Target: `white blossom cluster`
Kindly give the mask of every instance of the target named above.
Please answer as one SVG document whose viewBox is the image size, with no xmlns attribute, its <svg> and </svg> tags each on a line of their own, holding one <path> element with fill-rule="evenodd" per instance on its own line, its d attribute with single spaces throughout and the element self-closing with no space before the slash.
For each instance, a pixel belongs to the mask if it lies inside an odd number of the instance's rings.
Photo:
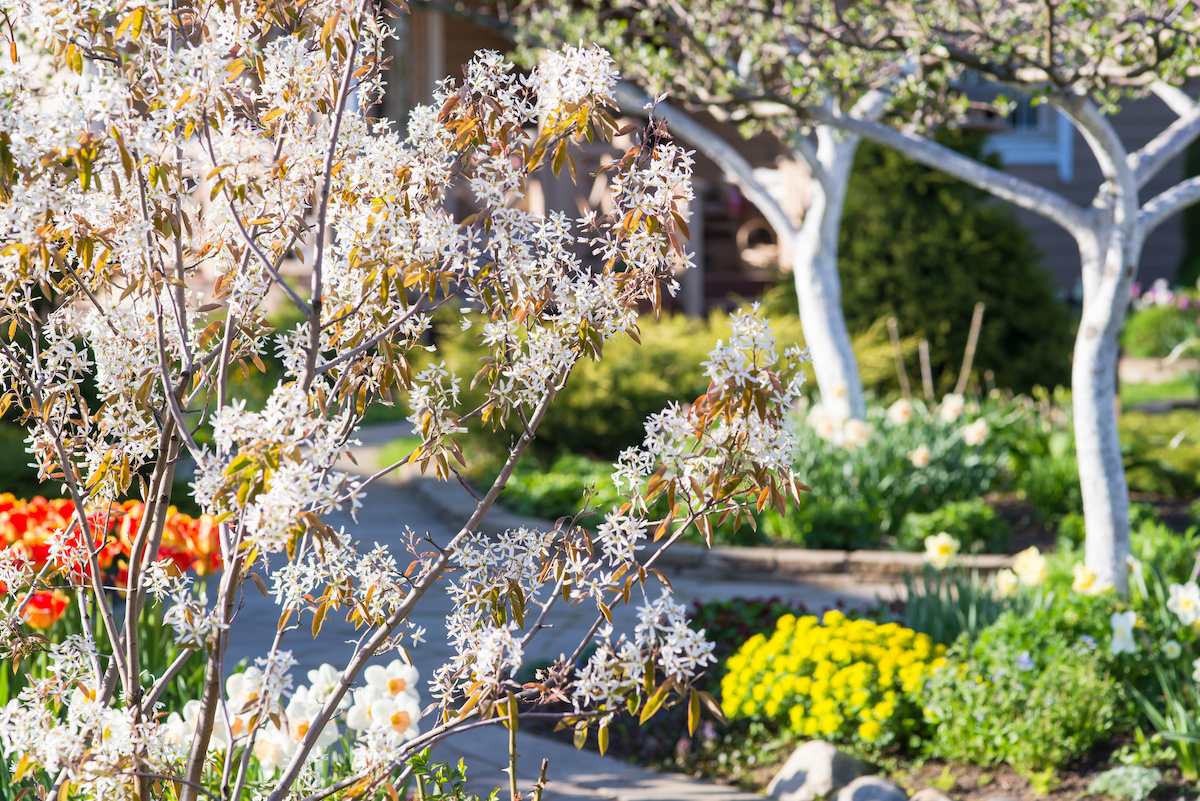
<svg viewBox="0 0 1200 801">
<path fill-rule="evenodd" d="M 684 684 L 692 678 L 705 666 L 714 662 L 713 644 L 705 639 L 704 632 L 690 628 L 685 607 L 674 600 L 665 589 L 657 600 L 648 600 L 638 608 L 638 620 L 632 640 L 622 634 L 614 643 L 612 626 L 607 626 L 600 632 L 601 644 L 582 669 L 573 689 L 573 700 L 577 710 L 600 709 L 612 714 L 619 708 L 623 698 L 643 683 L 647 663 L 656 666 L 666 678 Z"/>
<path fill-rule="evenodd" d="M 238 514 L 246 539 L 266 553 L 281 552 L 296 533 L 298 516 L 304 512 L 322 513 L 339 508 L 348 500 L 355 509 L 361 504 L 357 491 L 358 481 L 331 468 L 345 447 L 349 413 L 331 420 L 310 414 L 307 397 L 296 383 L 278 385 L 261 412 L 248 412 L 242 403 L 234 402 L 217 411 L 213 421 L 214 449 L 201 452 L 193 492 L 211 514 Z M 265 462 L 264 488 L 252 498 L 238 489 L 248 481 L 243 472 L 231 469 L 239 460 L 248 465 Z"/>
</svg>

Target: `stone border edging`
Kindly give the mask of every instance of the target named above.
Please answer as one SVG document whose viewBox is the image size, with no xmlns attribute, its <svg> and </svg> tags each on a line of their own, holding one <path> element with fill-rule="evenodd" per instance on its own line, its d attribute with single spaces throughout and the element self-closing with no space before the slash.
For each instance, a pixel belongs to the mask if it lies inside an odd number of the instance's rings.
<svg viewBox="0 0 1200 801">
<path fill-rule="evenodd" d="M 819 550 L 798 548 L 715 546 L 711 549 L 681 542 L 662 555 L 655 565 L 677 573 L 699 573 L 727 580 L 758 581 L 764 580 L 817 582 L 853 580 L 899 582 L 906 575 L 922 571 L 925 555 L 908 552 L 861 550 Z M 396 480 L 409 486 L 446 518 L 461 526 L 475 510 L 475 501 L 458 485 L 418 476 L 414 473 L 398 475 Z M 485 533 L 494 534 L 520 526 L 545 528 L 554 526 L 551 521 L 519 515 L 498 506 L 489 511 L 481 528 Z M 1014 558 L 1008 555 L 962 555 L 955 561 L 958 567 L 992 573 L 1011 566 Z M 647 557 L 657 550 L 649 547 L 644 553 Z"/>
</svg>

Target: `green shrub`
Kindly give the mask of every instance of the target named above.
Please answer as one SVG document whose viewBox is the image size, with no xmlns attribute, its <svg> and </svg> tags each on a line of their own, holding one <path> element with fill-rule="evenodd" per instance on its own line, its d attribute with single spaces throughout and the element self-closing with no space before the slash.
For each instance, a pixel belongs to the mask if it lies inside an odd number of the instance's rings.
<svg viewBox="0 0 1200 801">
<path fill-rule="evenodd" d="M 1133 765 L 1126 765 L 1110 769 L 1093 779 L 1088 787 L 1088 793 L 1126 801 L 1145 801 L 1161 782 L 1163 774 L 1157 769 Z"/>
<path fill-rule="evenodd" d="M 1036 774 L 1055 769 L 1089 752 L 1094 745 L 1107 739 L 1120 724 L 1122 703 L 1119 687 L 1105 667 L 1103 640 L 1082 631 L 1094 630 L 1077 613 L 1075 625 L 1070 625 L 1066 614 L 1021 616 L 1007 611 L 972 644 L 962 639 L 947 652 L 947 664 L 933 675 L 926 697 L 926 716 L 935 728 L 927 747 L 931 756 L 986 766 L 1006 763 L 1030 779 L 1042 779 Z"/>
<path fill-rule="evenodd" d="M 1122 334 L 1122 345 L 1129 356 L 1145 358 L 1165 358 L 1178 345 L 1190 337 L 1200 335 L 1200 329 L 1197 325 L 1197 315 L 1200 311 L 1194 304 L 1189 310 L 1172 305 L 1152 305 L 1132 312 L 1127 316 Z"/>
<path fill-rule="evenodd" d="M 709 382 L 702 365 L 717 341 L 730 335 L 726 314 L 715 312 L 704 320 L 677 314 L 639 320 L 639 343 L 628 335 L 606 345 L 602 362 L 581 361 L 551 406 L 537 432 L 531 451 L 546 465 L 565 452 L 612 460 L 624 449 L 642 443 L 646 418 L 673 402 L 690 403 L 708 390 Z M 478 327 L 465 332 L 457 325 L 442 324 L 436 316 L 434 334 L 439 343 L 439 355 L 456 374 L 464 378 L 463 407 L 472 408 L 482 400 L 482 391 L 467 388 L 485 352 L 477 341 Z M 871 319 L 853 342 L 866 383 L 885 383 L 893 374 L 891 348 L 884 321 Z M 799 317 L 786 311 L 789 301 L 784 291 L 769 292 L 767 313 L 780 343 L 804 343 Z M 506 446 L 520 422 L 504 421 L 507 426 L 496 429 L 473 420 L 469 422 L 472 433 L 482 435 L 473 444 L 489 451 L 482 439 L 490 438 Z M 485 459 L 476 459 L 470 469 L 476 477 L 498 466 Z M 911 357 L 917 346 L 915 337 L 901 343 Z M 502 449 L 493 447 L 489 449 L 498 454 Z"/>
<path fill-rule="evenodd" d="M 924 547 L 925 538 L 945 531 L 958 540 L 964 551 L 972 553 L 981 551 L 998 552 L 1005 548 L 1010 530 L 1009 523 L 981 498 L 972 498 L 966 500 L 949 502 L 928 513 L 909 513 L 902 522 L 897 540 L 897 546 L 903 550 L 916 551 Z"/>
<path fill-rule="evenodd" d="M 903 334 L 922 332 L 929 339 L 935 379 L 943 391 L 952 385 L 959 369 L 976 301 L 988 305 L 974 362 L 979 375 L 991 369 L 999 386 L 1026 392 L 1036 384 L 1054 384 L 1067 381 L 1073 327 L 1066 307 L 1056 299 L 1050 275 L 1041 269 L 1032 237 L 1009 207 L 991 200 L 987 194 L 941 173 L 913 163 L 892 150 L 865 143 L 859 147 L 847 195 L 839 245 L 843 305 L 850 330 L 862 330 L 880 315 L 895 314 Z M 972 157 L 980 157 L 985 137 L 958 131 L 943 131 L 940 139 Z"/>
<path fill-rule="evenodd" d="M 16 424 L 0 420 L 0 492 L 10 492 L 19 497 L 32 497 L 49 493 L 57 494 L 60 485 L 54 483 L 51 489 L 44 488 L 38 480 L 37 470 L 28 465 L 33 459 L 26 451 L 26 429 Z"/>
<path fill-rule="evenodd" d="M 1131 491 L 1170 495 L 1190 495 L 1195 493 L 1200 479 L 1200 413 L 1192 409 L 1179 409 L 1163 414 L 1155 414 L 1133 411 L 1120 415 L 1119 426 L 1123 445 L 1128 448 L 1127 473 Z"/>
<path fill-rule="evenodd" d="M 1180 213 L 1183 238 L 1183 251 L 1177 274 L 1177 280 L 1183 284 L 1195 284 L 1200 278 L 1200 207 L 1191 204 Z M 1184 152 L 1184 175 L 1189 178 L 1200 174 L 1200 141 L 1193 141 Z"/>
<path fill-rule="evenodd" d="M 760 525 L 767 534 L 804 547 L 878 547 L 886 537 L 897 537 L 908 514 L 927 514 L 950 502 L 980 498 L 996 486 L 1008 461 L 1007 438 L 1001 432 L 1014 420 L 1006 406 L 989 401 L 982 409 L 976 404 L 960 416 L 929 411 L 921 402 L 902 402 L 910 411 L 905 422 L 895 422 L 883 405 L 869 405 L 865 429 L 855 422 L 844 424 L 828 419 L 819 407 L 811 407 L 796 424 L 799 446 L 794 468 L 797 476 L 813 490 L 781 518 L 773 513 L 764 515 Z M 982 441 L 969 445 L 968 427 L 982 424 Z M 903 543 L 919 549 L 924 542 Z M 892 412 L 897 421 L 905 417 Z"/>
<path fill-rule="evenodd" d="M 580 524 L 593 528 L 603 520 L 605 514 L 622 501 L 611 479 L 613 464 L 572 454 L 564 454 L 544 470 L 532 462 L 522 461 L 499 497 L 500 504 L 517 513 L 554 520 L 563 517 L 573 517 L 583 509 L 583 503 L 589 490 L 595 488 L 589 500 L 589 506 L 597 511 L 582 516 Z"/>
</svg>

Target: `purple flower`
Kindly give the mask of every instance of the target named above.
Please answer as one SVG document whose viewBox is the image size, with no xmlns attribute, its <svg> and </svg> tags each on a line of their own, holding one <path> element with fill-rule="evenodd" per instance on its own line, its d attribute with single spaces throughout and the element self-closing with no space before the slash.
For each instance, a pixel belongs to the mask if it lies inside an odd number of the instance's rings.
<svg viewBox="0 0 1200 801">
<path fill-rule="evenodd" d="M 1023 671 L 1028 671 L 1033 669 L 1035 665 L 1028 651 L 1026 651 L 1021 653 L 1017 661 L 1017 667 Z"/>
<path fill-rule="evenodd" d="M 1190 302 L 1190 298 L 1186 295 L 1178 295 L 1177 298 L 1177 304 L 1178 308 L 1185 310 L 1189 308 Z"/>
<path fill-rule="evenodd" d="M 1134 282 L 1131 286 L 1130 292 L 1131 298 L 1135 299 L 1139 297 L 1142 293 L 1142 288 L 1139 282 Z"/>
<path fill-rule="evenodd" d="M 1087 650 L 1095 650 L 1097 647 L 1097 642 L 1095 638 L 1089 635 L 1083 635 L 1080 639 L 1081 644 L 1087 648 Z"/>
</svg>

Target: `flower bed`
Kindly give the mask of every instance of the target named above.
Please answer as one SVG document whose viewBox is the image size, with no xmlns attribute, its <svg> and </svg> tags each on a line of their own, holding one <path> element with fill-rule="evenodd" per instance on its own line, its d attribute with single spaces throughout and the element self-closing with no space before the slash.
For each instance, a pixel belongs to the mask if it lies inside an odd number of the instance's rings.
<svg viewBox="0 0 1200 801">
<path fill-rule="evenodd" d="M 653 727 L 638 729 L 633 720 L 614 720 L 616 751 L 637 761 L 761 790 L 799 743 L 820 737 L 873 764 L 911 793 L 928 785 L 964 798 L 1105 795 L 1115 798 L 1174 798 L 1200 776 L 1200 588 L 1194 579 L 1198 533 L 1177 534 L 1155 519 L 1143 516 L 1134 529 L 1131 593 L 1126 600 L 1098 582 L 1068 538 L 1051 554 L 1032 547 L 1018 554 L 1011 568 L 988 576 L 959 567 L 959 543 L 947 536 L 928 539 L 926 572 L 909 580 L 907 602 L 851 614 L 836 610 L 815 616 L 776 601 L 739 599 L 696 605 L 691 624 L 722 644 L 719 663 L 704 680 L 717 695 L 729 722 L 688 731 L 682 714 L 669 711 Z"/>
<path fill-rule="evenodd" d="M 18 499 L 10 493 L 0 493 L 0 547 L 6 547 L 3 570 L 32 575 L 43 572 L 63 555 L 78 554 L 82 548 L 71 500 L 36 497 L 28 500 Z M 219 570 L 221 562 L 215 521 L 209 516 L 190 517 L 169 506 L 163 527 L 162 541 L 155 559 L 176 576 L 191 570 L 200 576 Z M 117 591 L 126 589 L 133 543 L 145 513 L 145 505 L 138 501 L 127 501 L 91 512 L 87 522 L 97 541 L 105 542 L 96 557 L 105 585 Z M 36 590 L 30 596 L 22 615 L 34 628 L 45 629 L 57 622 L 69 606 L 71 596 L 64 591 L 66 584 L 61 588 Z M 68 578 L 77 584 L 90 575 L 90 563 L 80 559 Z"/>
</svg>

